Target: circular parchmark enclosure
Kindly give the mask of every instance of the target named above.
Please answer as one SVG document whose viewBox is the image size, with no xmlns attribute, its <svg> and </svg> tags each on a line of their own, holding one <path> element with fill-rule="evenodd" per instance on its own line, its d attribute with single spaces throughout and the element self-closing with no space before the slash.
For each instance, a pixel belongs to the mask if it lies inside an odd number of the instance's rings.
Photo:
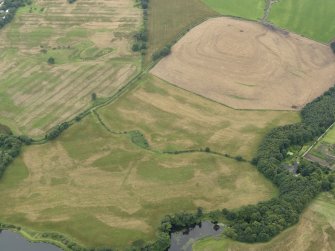
<svg viewBox="0 0 335 251">
<path fill-rule="evenodd" d="M 190 31 L 173 47 L 171 55 L 165 58 L 154 67 L 151 73 L 182 88 L 232 107 L 240 109 L 263 109 L 286 110 L 301 108 L 335 84 L 335 57 L 328 46 L 308 39 L 295 34 L 269 28 L 259 23 L 223 17 L 208 20 Z"/>
</svg>

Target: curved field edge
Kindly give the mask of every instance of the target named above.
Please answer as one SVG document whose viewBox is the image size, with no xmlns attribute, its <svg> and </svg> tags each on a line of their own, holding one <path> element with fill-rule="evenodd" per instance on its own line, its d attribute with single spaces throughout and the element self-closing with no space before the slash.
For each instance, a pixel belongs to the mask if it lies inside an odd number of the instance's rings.
<svg viewBox="0 0 335 251">
<path fill-rule="evenodd" d="M 206 238 L 193 244 L 193 251 L 223 251 L 227 250 L 234 251 L 238 251 L 242 250 L 249 251 L 259 251 L 266 250 L 270 251 L 281 250 L 294 251 L 317 250 L 331 251 L 335 249 L 335 231 L 334 227 L 335 211 L 335 199 L 333 194 L 329 193 L 324 193 L 316 198 L 303 213 L 298 224 L 286 230 L 269 242 L 260 244 L 245 244 L 233 241 L 225 237 L 213 238 Z"/>
<path fill-rule="evenodd" d="M 264 125 L 260 124 L 261 128 L 253 127 L 252 128 L 247 125 L 243 125 L 236 127 L 245 132 L 245 135 L 256 133 L 262 135 L 276 124 L 283 119 L 291 114 L 292 116 L 291 121 L 297 119 L 296 114 L 287 112 L 280 113 L 274 112 L 257 112 L 237 111 L 218 105 L 212 106 L 211 102 L 186 92 L 180 94 L 180 90 L 176 88 L 167 86 L 165 83 L 159 82 L 156 84 L 151 78 L 143 80 L 144 81 L 140 85 L 122 99 L 119 100 L 107 107 L 98 111 L 103 117 L 104 123 L 108 122 L 109 127 L 116 131 L 123 131 L 131 129 L 140 129 L 148 140 L 150 147 L 159 148 L 162 150 L 167 149 L 165 146 L 170 144 L 169 141 L 163 142 L 160 141 L 168 139 L 172 142 L 174 142 L 176 137 L 180 138 L 179 146 L 178 150 L 182 149 L 197 148 L 201 146 L 202 138 L 211 137 L 207 135 L 194 136 L 186 134 L 183 137 L 184 133 L 193 131 L 191 127 L 188 130 L 182 129 L 185 125 L 180 124 L 179 129 L 183 131 L 174 132 L 179 126 L 168 126 L 164 123 L 170 123 L 174 124 L 173 116 L 177 119 L 181 116 L 185 117 L 188 124 L 196 130 L 205 120 L 214 116 L 213 112 L 221 109 L 223 113 L 230 117 L 229 112 L 240 114 L 228 119 L 235 120 L 239 117 L 244 119 L 246 114 L 250 113 L 250 118 L 256 115 L 255 121 L 269 117 L 269 121 Z M 143 156 L 150 156 L 150 152 L 144 151 L 136 145 L 133 145 L 127 135 L 114 136 L 103 127 L 94 116 L 90 116 L 67 130 L 57 141 L 41 146 L 31 146 L 26 149 L 23 154 L 24 159 L 29 162 L 29 161 L 41 159 L 41 163 L 45 162 L 45 167 L 52 168 L 48 171 L 42 172 L 35 168 L 30 170 L 30 175 L 29 179 L 34 179 L 33 177 L 39 177 L 37 181 L 32 183 L 26 180 L 25 184 L 34 184 L 42 189 L 35 190 L 29 197 L 27 194 L 23 196 L 30 199 L 29 204 L 27 200 L 25 205 L 20 206 L 14 202 L 13 206 L 25 208 L 25 212 L 29 212 L 26 209 L 32 205 L 39 205 L 44 207 L 42 201 L 38 202 L 41 197 L 37 195 L 44 191 L 43 187 L 47 188 L 51 193 L 55 193 L 52 187 L 58 187 L 57 190 L 61 190 L 71 184 L 64 180 L 64 172 L 95 172 L 95 175 L 89 175 L 95 177 L 99 177 L 101 183 L 105 183 L 100 175 L 96 175 L 100 172 L 104 174 L 103 177 L 110 177 L 108 173 L 110 172 L 114 173 L 114 177 L 118 173 L 123 172 L 126 177 L 130 178 L 138 176 L 142 177 L 149 183 L 153 182 L 159 184 L 161 192 L 164 186 L 170 186 L 167 182 L 172 181 L 178 191 L 184 191 L 185 189 L 177 189 L 181 185 L 177 185 L 182 181 L 186 184 L 192 184 L 187 181 L 190 177 L 186 168 L 179 167 L 178 175 L 166 173 L 169 170 L 162 166 L 156 171 L 148 166 L 147 168 L 139 167 L 133 170 L 137 169 L 136 176 L 131 171 L 129 177 L 126 162 L 123 166 L 127 169 L 123 171 L 121 166 L 121 171 L 117 165 L 108 164 L 111 163 L 122 163 L 123 158 L 125 162 L 129 157 L 125 159 L 120 155 L 120 151 L 113 150 L 111 156 L 98 156 L 99 152 L 101 153 L 99 146 L 104 148 L 105 153 L 106 151 L 106 147 L 112 143 L 112 147 L 121 147 L 122 150 L 125 146 L 130 147 L 134 153 L 134 154 L 139 151 Z M 242 190 L 234 185 L 236 178 L 240 179 L 243 177 L 239 176 L 235 176 L 236 172 L 241 172 L 242 167 L 244 175 L 243 181 L 241 180 L 238 183 L 248 186 L 247 190 L 254 189 L 245 184 L 252 184 L 248 181 L 259 180 L 254 176 L 249 180 L 247 173 L 253 169 L 247 163 L 239 162 L 232 160 L 220 160 L 213 156 L 198 155 L 197 153 L 189 153 L 193 155 L 183 155 L 169 156 L 165 157 L 161 156 L 157 165 L 163 164 L 165 165 L 169 163 L 171 158 L 178 160 L 179 164 L 176 163 L 172 165 L 178 168 L 182 162 L 188 161 L 192 166 L 195 159 L 202 167 L 191 167 L 199 170 L 202 173 L 208 175 L 206 169 L 211 168 L 223 161 L 234 165 L 236 169 L 233 174 L 227 175 L 227 173 L 218 180 L 214 179 L 214 181 L 204 183 L 203 186 L 199 181 L 199 185 L 205 189 L 198 189 L 207 191 L 204 186 L 208 186 L 206 184 L 211 184 L 219 182 L 219 187 L 223 185 L 224 187 L 234 187 L 234 192 L 229 188 L 226 192 L 219 190 L 216 192 L 212 191 L 213 197 L 204 204 L 200 200 L 198 205 L 204 205 L 204 208 L 208 208 L 210 201 L 214 199 L 219 203 L 224 203 L 224 206 L 233 207 L 241 203 L 248 204 L 256 198 L 255 195 L 258 197 L 257 201 L 262 199 L 258 196 L 263 196 L 259 189 L 264 190 L 257 186 L 253 196 L 243 196 L 243 193 L 250 193 L 250 191 Z M 31 208 L 29 215 L 29 217 L 39 217 L 33 222 L 27 221 L 23 215 L 18 214 L 18 218 L 8 218 L 7 222 L 17 222 L 15 223 L 26 222 L 23 226 L 28 227 L 32 224 L 36 224 L 37 230 L 43 230 L 43 225 L 38 219 L 45 220 L 48 214 L 48 210 L 38 216 L 40 209 L 36 208 Z M 73 225 L 73 229 L 71 231 L 61 228 L 59 224 L 50 222 L 52 223 L 46 224 L 52 233 L 54 231 L 68 233 L 67 235 L 73 236 L 81 243 L 87 243 L 87 237 L 85 234 L 81 237 L 75 232 L 75 228 L 86 229 L 85 227 L 78 225 L 74 222 L 68 224 L 64 223 L 64 225 Z M 171 206 L 172 201 L 168 200 L 170 207 L 167 206 L 166 212 L 155 217 L 153 225 L 158 226 L 162 216 L 169 213 L 174 212 L 174 210 Z M 176 212 L 183 208 L 188 211 L 197 207 L 194 205 L 182 205 L 181 200 L 176 200 L 178 209 Z M 150 126 L 152 123 L 156 130 L 144 127 L 148 124 L 140 118 L 146 118 L 146 121 L 151 121 Z M 263 191 L 267 191 L 264 195 L 268 198 L 272 197 L 274 194 L 269 192 L 270 187 L 268 187 Z M 253 156 L 248 150 L 242 150 L 240 154 L 247 156 Z M 56 211 L 50 211 L 51 214 L 64 214 L 64 210 L 57 209 Z M 183 112 L 175 114 L 176 109 L 174 109 L 173 103 L 179 107 Z M 224 129 L 223 139 L 232 132 L 228 129 Z M 92 144 L 83 144 L 83 138 L 90 142 L 94 143 L 94 150 L 91 148 Z M 91 191 L 94 191 L 93 182 L 86 180 L 88 181 L 83 183 L 91 184 Z M 212 120 L 206 123 L 222 124 L 220 119 L 216 122 Z M 203 145 L 208 146 L 215 151 L 214 143 Z M 170 131 L 159 133 L 162 126 Z M 256 146 L 258 141 L 252 140 L 248 143 Z M 161 104 L 158 102 L 165 97 L 167 103 Z M 70 159 L 64 155 L 64 147 L 70 156 Z M 223 205 L 219 206 L 212 205 L 209 209 L 214 209 L 218 207 L 223 207 Z M 104 194 L 103 189 L 98 188 L 99 192 L 95 197 L 99 194 Z M 86 165 L 93 162 L 94 169 L 91 168 Z M 94 219 L 90 217 L 86 217 L 86 222 L 88 219 L 93 223 Z M 81 168 L 78 170 L 74 167 L 80 163 Z M 176 149 L 175 146 L 168 146 L 169 150 Z M 107 220 L 106 218 L 101 218 L 101 213 L 95 212 L 99 215 L 100 219 Z M 199 142 L 194 145 L 193 140 L 188 140 L 191 138 Z M 260 179 L 258 183 L 265 184 L 264 180 Z M 138 221 L 133 221 L 134 226 L 138 226 Z M 108 227 L 107 229 L 103 227 L 103 232 L 108 233 Z M 144 110 L 148 110 L 147 114 L 140 114 Z M 100 204 L 96 197 L 94 202 L 98 205 Z M 51 206 L 54 202 L 48 201 L 47 205 Z M 170 192 L 167 191 L 163 193 L 168 197 Z M 158 109 L 170 109 L 170 111 L 161 111 Z M 139 116 L 129 115 L 129 112 L 135 112 L 133 113 Z M 220 136 L 215 142 L 222 142 Z M 163 184 L 159 177 L 165 177 Z M 233 201 L 229 202 L 228 198 L 235 198 Z M 119 158 L 118 161 L 112 161 L 115 157 Z M 128 125 L 128 128 L 122 128 L 122 125 Z M 104 137 L 107 141 L 99 142 Z M 72 189 L 65 189 L 71 194 Z M 59 203 L 61 197 L 57 196 L 56 197 Z M 18 189 L 22 191 L 14 194 L 21 194 L 24 190 Z M 32 151 L 36 153 L 33 155 L 28 153 Z M 117 219 L 120 221 L 120 217 L 126 217 L 119 215 Z M 205 110 L 199 113 L 199 107 L 203 107 L 200 111 Z M 82 222 L 82 218 L 77 218 L 77 220 Z M 27 187 L 23 183 L 23 186 L 15 186 L 18 187 Z M 55 197 L 53 196 L 47 196 L 48 199 Z M 113 116 L 109 118 L 105 116 L 109 115 L 109 114 Z M 161 175 L 157 171 L 164 171 Z M 110 243 L 110 237 L 108 242 L 112 245 L 117 243 Z M 88 197 L 84 200 L 89 203 Z M 166 136 L 170 134 L 171 140 Z M 99 246 L 107 240 L 100 242 Z M 194 119 L 199 116 L 199 121 Z M 50 159 L 54 162 L 54 164 L 50 163 Z M 75 166 L 72 166 L 71 162 L 74 162 Z M 66 177 L 73 177 L 70 175 L 65 175 Z M 155 215 L 154 211 L 149 215 Z M 193 196 L 192 195 L 188 195 L 189 199 Z M 265 127 L 267 123 L 270 128 Z M 120 191 L 111 194 L 115 194 L 120 193 Z M 192 160 L 190 163 L 189 156 L 190 156 Z M 193 114 L 196 110 L 198 114 Z M 59 143 L 63 145 L 61 149 Z M 223 169 L 225 173 L 228 169 Z M 79 177 L 85 178 L 81 174 Z M 81 190 L 78 186 L 76 190 Z M 239 195 L 234 195 L 236 191 Z M 31 203 L 32 199 L 36 203 Z M 151 238 L 155 237 L 151 233 Z M 132 207 L 127 206 L 128 210 Z M 117 183 L 115 180 L 111 183 Z M 220 117 L 217 113 L 215 116 Z M 52 154 L 56 151 L 59 153 Z M 141 238 L 146 239 L 143 235 Z M 151 108 L 147 105 L 151 104 Z M 154 118 L 156 122 L 152 122 Z M 232 128 L 236 128 L 235 124 Z M 39 151 L 40 155 L 36 155 Z M 69 163 L 65 165 L 65 167 L 63 163 Z M 136 190 L 140 190 L 139 186 Z M 62 220 L 61 216 L 58 220 Z M 94 235 L 98 237 L 102 235 Z M 98 240 L 94 240 L 96 244 Z M 163 125 L 159 122 L 164 122 Z M 11 168 L 7 170 L 10 172 Z M 148 169 L 149 172 L 144 171 Z M 218 160 L 217 164 L 214 163 Z M 171 187 L 169 190 L 173 190 Z M 48 158 L 44 160 L 43 158 Z"/>
<path fill-rule="evenodd" d="M 208 18 L 218 16 L 219 14 L 208 7 L 200 0 L 185 0 L 181 1 L 175 0 L 170 1 L 158 0 L 153 0 L 149 2 L 148 15 L 148 20 L 147 24 L 148 34 L 148 48 L 144 60 L 144 64 L 147 65 L 152 61 L 152 57 L 154 53 L 161 50 L 166 46 L 170 46 L 176 42 L 190 29 L 204 21 Z"/>
</svg>

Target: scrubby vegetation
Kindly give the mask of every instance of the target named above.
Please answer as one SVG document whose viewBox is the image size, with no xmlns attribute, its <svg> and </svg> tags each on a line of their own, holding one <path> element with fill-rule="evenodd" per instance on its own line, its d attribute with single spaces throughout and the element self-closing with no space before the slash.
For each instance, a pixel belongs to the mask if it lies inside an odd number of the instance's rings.
<svg viewBox="0 0 335 251">
<path fill-rule="evenodd" d="M 335 41 L 331 43 L 331 48 L 335 55 Z"/>
<path fill-rule="evenodd" d="M 260 242 L 268 240 L 290 226 L 298 222 L 300 214 L 313 198 L 322 191 L 328 191 L 332 188 L 334 180 L 334 175 L 329 169 L 321 167 L 318 164 L 302 161 L 299 166 L 297 175 L 296 176 L 280 165 L 285 158 L 289 147 L 293 146 L 302 145 L 321 135 L 335 120 L 335 88 L 331 88 L 325 94 L 306 106 L 301 112 L 302 122 L 297 124 L 279 127 L 271 131 L 265 138 L 259 149 L 256 157 L 253 161 L 257 168 L 261 172 L 278 186 L 280 193 L 279 197 L 253 206 L 247 206 L 234 211 L 228 211 L 225 213 L 226 217 L 230 222 L 229 227 L 225 229 L 226 235 L 239 241 L 248 242 Z"/>
<path fill-rule="evenodd" d="M 21 146 L 24 144 L 28 145 L 31 144 L 32 140 L 28 137 L 24 136 L 20 136 L 18 137 L 11 135 L 0 134 L 0 178 L 1 178 L 6 169 L 13 160 L 19 155 L 21 150 Z"/>
<path fill-rule="evenodd" d="M 27 5 L 25 4 L 29 4 L 32 2 L 29 0 L 4 0 L 2 4 L 0 4 L 0 28 L 1 28 L 11 21 L 13 19 L 18 8 Z M 2 2 L 1 0 L 0 3 Z"/>
<path fill-rule="evenodd" d="M 134 43 L 132 47 L 132 50 L 135 52 L 140 51 L 144 54 L 146 52 L 148 39 L 147 21 L 148 17 L 148 8 L 149 0 L 139 0 L 139 4 L 140 6 L 143 10 L 143 19 L 144 19 L 143 23 L 144 27 L 138 32 L 134 35 L 135 42 Z"/>
<path fill-rule="evenodd" d="M 49 132 L 45 135 L 45 139 L 49 140 L 53 140 L 57 138 L 63 131 L 67 129 L 70 125 L 68 122 L 64 122 L 60 124 L 55 127 Z"/>
<path fill-rule="evenodd" d="M 170 54 L 171 52 L 171 45 L 168 45 L 166 46 L 162 49 L 158 51 L 153 54 L 152 58 L 154 61 L 166 56 Z"/>
</svg>

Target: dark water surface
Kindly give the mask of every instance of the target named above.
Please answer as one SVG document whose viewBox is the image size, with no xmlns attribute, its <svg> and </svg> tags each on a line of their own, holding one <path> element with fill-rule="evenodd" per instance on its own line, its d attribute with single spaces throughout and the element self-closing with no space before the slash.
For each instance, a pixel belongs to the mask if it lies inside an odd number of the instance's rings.
<svg viewBox="0 0 335 251">
<path fill-rule="evenodd" d="M 27 240 L 19 234 L 5 230 L 1 232 L 0 233 L 0 251 L 62 251 L 61 249 L 53 245 L 44 243 L 32 243 Z"/>
<path fill-rule="evenodd" d="M 201 227 L 200 226 L 196 226 L 196 227 L 186 232 L 181 232 L 173 233 L 171 237 L 171 246 L 168 251 L 192 251 L 192 245 L 195 241 L 204 237 L 211 236 L 216 236 L 221 234 L 223 230 L 223 228 L 216 225 L 216 226 L 210 222 L 206 221 L 207 222 L 202 222 Z"/>
</svg>

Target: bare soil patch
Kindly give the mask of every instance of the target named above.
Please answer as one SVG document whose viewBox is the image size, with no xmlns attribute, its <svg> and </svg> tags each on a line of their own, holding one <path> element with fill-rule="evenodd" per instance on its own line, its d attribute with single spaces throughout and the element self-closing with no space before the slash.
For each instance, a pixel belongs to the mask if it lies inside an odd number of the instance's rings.
<svg viewBox="0 0 335 251">
<path fill-rule="evenodd" d="M 277 31 L 255 22 L 239 20 L 226 17 L 222 17 L 209 20 L 194 28 L 172 48 L 172 54 L 162 60 L 151 72 L 155 75 L 180 87 L 232 107 L 240 109 L 262 109 L 289 110 L 301 108 L 307 103 L 319 96 L 326 90 L 335 83 L 335 57 L 327 46 L 295 34 Z"/>
</svg>

